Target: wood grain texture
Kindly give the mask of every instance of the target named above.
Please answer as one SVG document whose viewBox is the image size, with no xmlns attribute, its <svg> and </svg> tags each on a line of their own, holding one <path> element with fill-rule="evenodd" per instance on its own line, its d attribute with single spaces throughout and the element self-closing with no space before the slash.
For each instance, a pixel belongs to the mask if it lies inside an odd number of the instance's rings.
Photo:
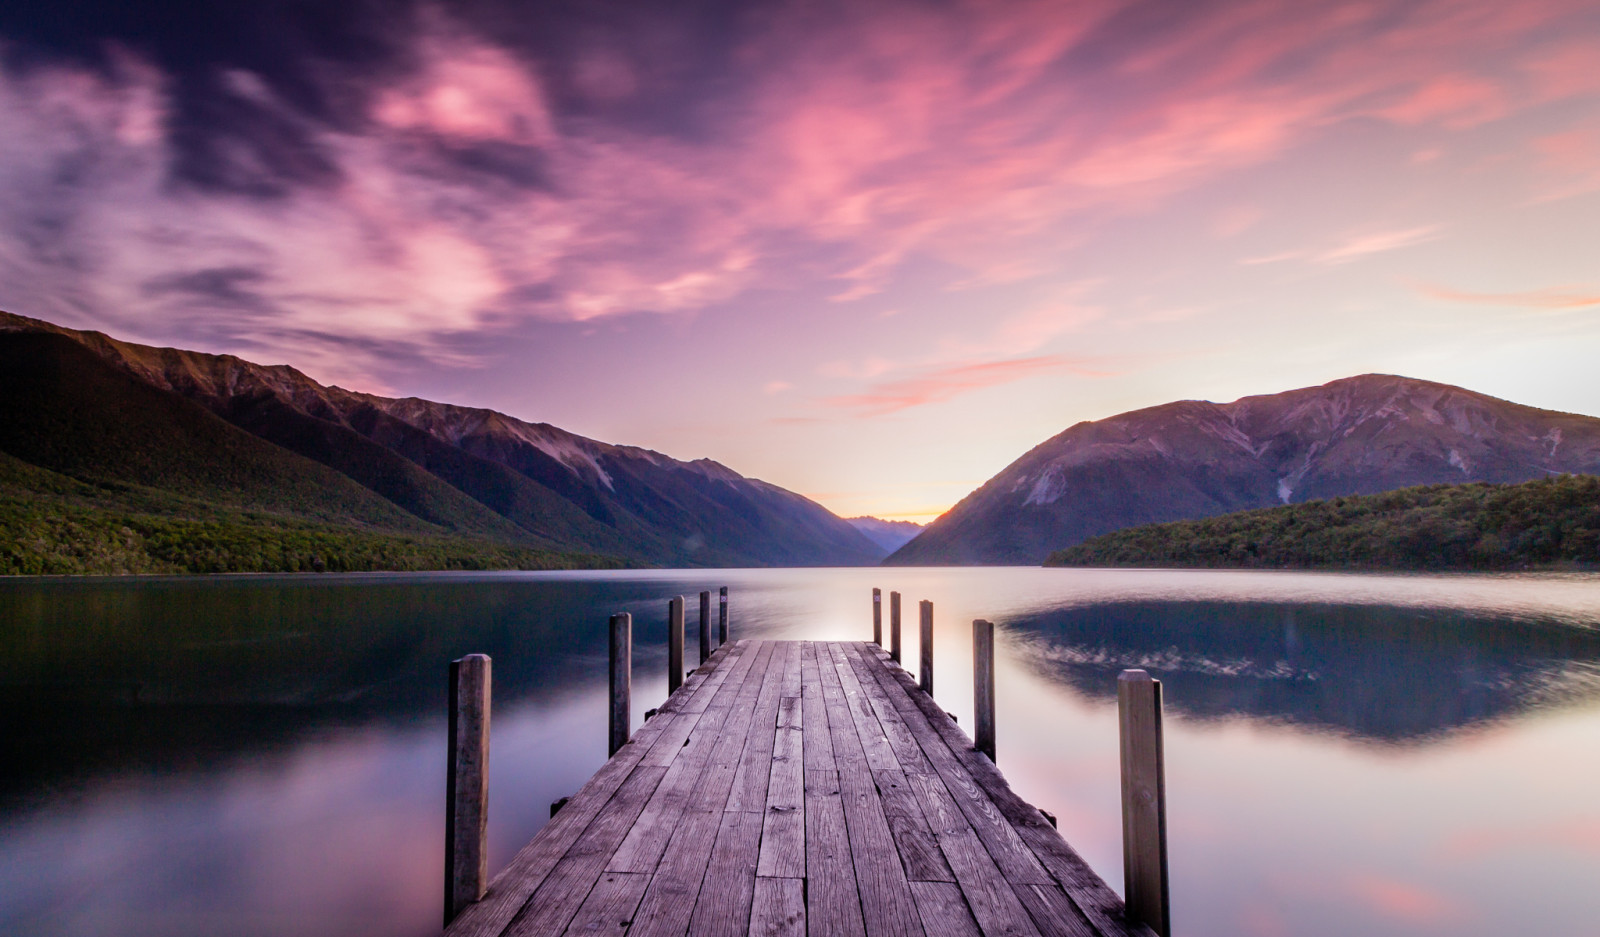
<svg viewBox="0 0 1600 937">
<path fill-rule="evenodd" d="M 737 641 L 722 646 L 597 773 L 446 931 L 448 937 L 609 933 L 641 937 L 839 934 L 848 937 L 970 937 L 974 934 L 1061 937 L 1153 934 L 1144 927 L 1126 925 L 1120 902 L 1032 807 L 1015 795 L 987 757 L 974 749 L 951 719 L 876 644 Z"/>
<path fill-rule="evenodd" d="M 726 644 L 729 638 L 728 619 L 728 586 L 721 586 L 719 592 L 718 633 L 718 645 Z"/>
<path fill-rule="evenodd" d="M 1118 688 L 1125 892 L 1128 918 L 1144 923 L 1162 937 L 1170 934 L 1161 699 L 1161 684 L 1142 670 L 1123 670 L 1118 679 Z"/>
<path fill-rule="evenodd" d="M 699 596 L 699 625 L 700 661 L 702 665 L 709 660 L 712 649 L 710 615 L 710 591 L 702 591 Z"/>
<path fill-rule="evenodd" d="M 758 876 L 755 881 L 753 903 L 749 932 L 750 937 L 805 937 L 807 931 L 804 900 L 804 880 L 797 878 L 775 878 Z"/>
<path fill-rule="evenodd" d="M 872 593 L 873 644 L 881 646 L 883 642 L 882 627 L 882 596 L 881 589 L 874 587 Z"/>
<path fill-rule="evenodd" d="M 890 594 L 890 636 L 889 657 L 898 664 L 902 659 L 901 632 L 901 597 L 899 592 L 893 591 Z"/>
<path fill-rule="evenodd" d="M 919 688 L 931 698 L 934 693 L 934 610 L 932 601 L 922 600 L 919 605 Z"/>
<path fill-rule="evenodd" d="M 462 909 L 484 897 L 488 886 L 487 843 L 488 769 L 491 689 L 491 661 L 487 655 L 471 654 L 451 663 L 449 674 L 448 753 L 444 901 L 444 922 L 447 927 Z"/>
<path fill-rule="evenodd" d="M 974 747 L 994 762 L 996 756 L 995 739 L 995 684 L 994 625 L 988 621 L 980 619 L 973 622 L 974 651 Z"/>
</svg>

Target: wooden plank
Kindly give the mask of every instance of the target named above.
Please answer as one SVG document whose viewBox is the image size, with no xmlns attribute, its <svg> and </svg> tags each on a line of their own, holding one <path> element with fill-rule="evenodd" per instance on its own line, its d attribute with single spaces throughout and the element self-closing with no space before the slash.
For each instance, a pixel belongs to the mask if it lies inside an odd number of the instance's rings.
<svg viewBox="0 0 1600 937">
<path fill-rule="evenodd" d="M 782 687 L 779 681 L 770 679 L 760 688 L 750 727 L 725 806 L 725 810 L 761 813 L 765 810 L 775 738 L 775 727 Z M 780 642 L 774 652 L 769 667 L 769 674 L 785 673 L 791 656 L 795 654 L 794 642 Z"/>
<path fill-rule="evenodd" d="M 879 645 L 883 644 L 882 625 L 882 596 L 881 589 L 876 587 L 872 589 L 873 623 L 873 643 Z"/>
<path fill-rule="evenodd" d="M 845 815 L 836 772 L 823 769 L 807 769 L 806 776 L 805 838 L 807 883 L 806 904 L 808 927 L 813 933 L 843 936 L 865 935 L 865 927 L 849 841 Z"/>
<path fill-rule="evenodd" d="M 952 799 L 1010 882 L 1048 884 L 1053 880 L 982 788 L 976 783 L 964 762 L 956 756 L 956 750 L 971 753 L 970 743 L 950 718 L 930 697 L 920 692 L 907 673 L 881 666 L 877 675 L 916 737 L 923 752 Z M 929 815 L 929 823 L 937 832 L 941 824 Z M 901 692 L 893 694 L 890 683 L 899 687 Z"/>
<path fill-rule="evenodd" d="M 955 751 L 974 779 L 986 792 L 1012 828 L 1088 918 L 1099 933 L 1107 936 L 1150 933 L 1144 926 L 1125 922 L 1123 900 L 1088 866 L 1038 810 L 1015 794 L 997 768 L 986 759 L 971 751 Z M 882 652 L 862 646 L 863 658 L 873 656 L 883 672 L 893 671 Z M 960 730 L 951 722 L 933 724 L 949 741 L 961 738 Z"/>
<path fill-rule="evenodd" d="M 662 735 L 682 721 L 692 722 L 699 717 L 680 713 L 681 707 L 705 690 L 706 672 L 689 676 L 682 691 L 666 701 L 657 717 L 646 723 L 627 745 L 608 761 L 492 881 L 483 899 L 465 909 L 448 930 L 449 937 L 492 937 L 499 934 L 545 880 L 559 860 L 621 787 L 639 763 L 663 741 Z M 682 745 L 680 739 L 667 741 L 667 745 Z M 730 654 L 740 653 L 736 644 Z"/>
<path fill-rule="evenodd" d="M 658 767 L 639 767 L 634 770 L 616 794 L 555 866 L 504 931 L 505 937 L 541 937 L 562 933 L 601 875 L 607 862 L 645 805 L 666 770 Z"/>
<path fill-rule="evenodd" d="M 770 779 L 763 821 L 763 829 L 756 875 L 767 877 L 803 878 L 805 874 L 803 726 L 801 700 L 790 697 L 781 699 L 777 720 L 776 739 L 772 750 Z"/>
<path fill-rule="evenodd" d="M 918 916 L 871 768 L 866 758 L 855 712 L 849 705 L 833 654 L 837 646 L 820 644 L 817 648 L 825 704 L 838 773 L 854 872 L 867 934 L 873 937 L 923 937 Z M 867 734 L 883 739 L 875 718 L 864 727 Z"/>
<path fill-rule="evenodd" d="M 602 875 L 569 923 L 564 933 L 570 937 L 593 935 L 613 935 L 620 937 L 628 932 L 641 897 L 651 877 L 643 874 L 610 872 Z"/>
<path fill-rule="evenodd" d="M 628 937 L 681 937 L 687 932 L 722 819 L 721 811 L 686 813 L 681 819 L 652 878 L 635 915 Z"/>
<path fill-rule="evenodd" d="M 805 937 L 807 931 L 804 898 L 804 883 L 802 879 L 762 877 L 758 875 L 755 882 L 749 937 Z"/>
<path fill-rule="evenodd" d="M 607 871 L 647 873 L 653 871 L 674 828 L 700 783 L 705 766 L 719 738 L 722 725 L 733 708 L 733 699 L 740 692 L 744 678 L 756 661 L 771 653 L 764 646 L 756 653 L 746 653 L 723 666 L 731 671 L 715 689 L 713 700 L 673 758 L 662 781 L 607 865 Z"/>
<path fill-rule="evenodd" d="M 745 937 L 748 933 L 755 883 L 754 872 L 761 833 L 761 814 L 743 811 L 723 811 L 720 820 L 720 827 L 692 918 L 689 932 L 692 937 Z"/>
<path fill-rule="evenodd" d="M 941 882 L 912 882 L 911 886 L 927 937 L 984 937 L 966 904 L 959 885 Z"/>
<path fill-rule="evenodd" d="M 841 644 L 831 643 L 826 645 L 834 671 L 833 677 L 839 681 L 869 767 L 874 771 L 887 770 L 898 771 L 900 766 L 886 733 L 873 710 L 871 703 L 848 659 L 848 654 Z"/>
<path fill-rule="evenodd" d="M 888 817 L 888 821 L 898 854 L 904 866 L 906 877 L 910 882 L 925 881 L 944 882 L 954 884 L 956 880 L 940 848 L 936 838 L 919 813 L 917 817 L 899 816 Z"/>
<path fill-rule="evenodd" d="M 1097 937 L 1094 929 L 1060 886 L 1053 883 L 1048 885 L 1030 884 L 1015 889 L 1016 894 L 1027 908 L 1044 937 Z"/>
<path fill-rule="evenodd" d="M 843 649 L 874 714 L 877 718 L 901 771 L 907 774 L 928 772 L 932 770 L 914 736 L 878 679 L 877 672 L 884 665 L 860 649 L 846 644 Z"/>
<path fill-rule="evenodd" d="M 780 657 L 779 645 L 774 642 L 762 642 L 757 645 L 755 661 L 745 677 L 732 703 L 733 708 L 724 721 L 699 782 L 690 799 L 687 810 L 723 810 L 727 807 L 762 693 L 776 679 L 771 672 L 773 662 Z"/>
<path fill-rule="evenodd" d="M 898 591 L 890 591 L 890 646 L 888 652 L 890 658 L 898 664 L 902 659 L 901 624 L 901 597 Z"/>
</svg>

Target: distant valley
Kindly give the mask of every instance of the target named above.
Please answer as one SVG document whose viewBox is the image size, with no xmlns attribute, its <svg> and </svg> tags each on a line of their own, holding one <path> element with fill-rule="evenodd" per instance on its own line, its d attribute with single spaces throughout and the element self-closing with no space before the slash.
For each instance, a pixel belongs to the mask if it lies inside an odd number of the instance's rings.
<svg viewBox="0 0 1600 937">
<path fill-rule="evenodd" d="M 262 366 L 236 357 L 145 346 L 0 312 L 0 454 L 0 531 L 4 536 L 0 570 L 15 572 L 106 572 L 329 568 L 483 568 L 573 566 L 794 566 L 871 564 L 890 552 L 815 502 L 705 459 L 687 462 L 641 448 L 608 444 L 496 412 L 412 398 L 392 399 L 324 386 L 288 366 Z"/>
<path fill-rule="evenodd" d="M 1457 387 L 1396 376 L 1372 374 L 1278 394 L 1247 397 L 1231 403 L 1180 401 L 1078 424 L 1034 448 L 980 487 L 885 561 L 892 565 L 1037 565 L 1052 553 L 1112 531 L 1334 497 L 1378 493 L 1412 486 L 1469 482 L 1518 483 L 1565 473 L 1600 473 L 1600 419 L 1527 407 Z"/>
</svg>

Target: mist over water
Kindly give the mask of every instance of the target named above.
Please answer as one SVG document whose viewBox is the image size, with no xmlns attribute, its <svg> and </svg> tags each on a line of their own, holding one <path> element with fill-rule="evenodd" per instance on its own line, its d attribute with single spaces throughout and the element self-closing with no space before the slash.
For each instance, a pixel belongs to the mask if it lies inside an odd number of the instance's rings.
<svg viewBox="0 0 1600 937">
<path fill-rule="evenodd" d="M 446 663 L 473 651 L 495 659 L 490 811 L 491 867 L 498 868 L 546 822 L 550 802 L 574 792 L 605 759 L 606 617 L 619 610 L 635 615 L 635 721 L 665 696 L 664 612 L 670 595 L 688 596 L 689 661 L 696 660 L 696 591 L 729 585 L 733 638 L 870 639 L 872 590 L 904 594 L 904 659 L 915 668 L 917 601 L 936 603 L 936 698 L 971 728 L 971 618 L 999 624 L 998 764 L 1022 796 L 1059 816 L 1061 833 L 1120 891 L 1115 674 L 1141 666 L 1165 682 L 1174 915 L 1178 934 L 1502 934 L 1535 923 L 1542 934 L 1591 934 L 1600 915 L 1600 805 L 1600 576 L 1364 576 L 1327 574 L 1009 569 L 674 570 L 667 571 L 3 581 L 0 595 L 0 932 L 48 935 L 419 935 L 437 932 L 442 874 Z"/>
</svg>

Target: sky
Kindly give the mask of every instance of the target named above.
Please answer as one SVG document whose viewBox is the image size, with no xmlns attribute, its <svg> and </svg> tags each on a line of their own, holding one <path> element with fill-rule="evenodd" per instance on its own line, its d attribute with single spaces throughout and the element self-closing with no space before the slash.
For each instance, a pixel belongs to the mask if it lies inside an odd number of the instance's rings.
<svg viewBox="0 0 1600 937">
<path fill-rule="evenodd" d="M 1178 399 L 1234 400 L 1376 371 L 1435 380 L 1550 409 L 1600 415 L 1600 7 L 1591 0 L 872 2 L 645 2 L 60 0 L 0 5 L 0 309 L 120 337 L 293 365 L 327 384 L 492 408 L 603 440 L 716 461 L 815 498 L 836 512 L 928 521 L 1028 450 L 1074 423 Z"/>
</svg>

